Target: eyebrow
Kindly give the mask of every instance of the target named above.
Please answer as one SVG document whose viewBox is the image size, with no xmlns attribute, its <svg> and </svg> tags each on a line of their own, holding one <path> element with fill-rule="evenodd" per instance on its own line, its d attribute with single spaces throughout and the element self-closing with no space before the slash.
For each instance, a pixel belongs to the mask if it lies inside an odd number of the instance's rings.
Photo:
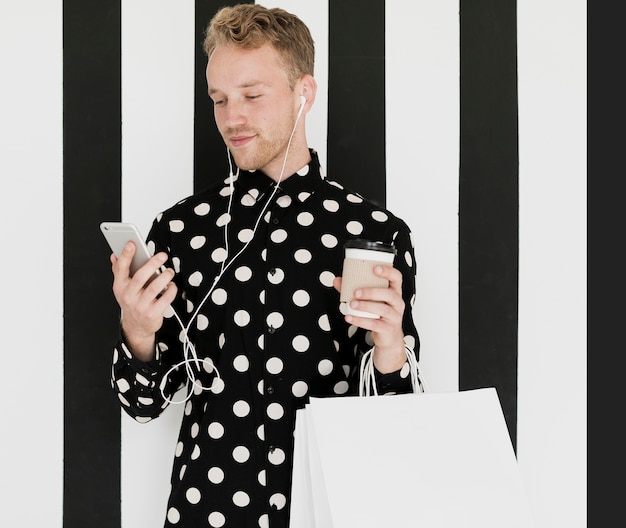
<svg viewBox="0 0 626 528">
<path fill-rule="evenodd" d="M 253 88 L 263 86 L 267 86 L 267 84 L 261 81 L 256 80 L 246 81 L 234 87 L 238 89 L 242 89 Z M 214 94 L 222 90 L 214 88 L 209 88 L 208 93 L 210 95 Z"/>
</svg>

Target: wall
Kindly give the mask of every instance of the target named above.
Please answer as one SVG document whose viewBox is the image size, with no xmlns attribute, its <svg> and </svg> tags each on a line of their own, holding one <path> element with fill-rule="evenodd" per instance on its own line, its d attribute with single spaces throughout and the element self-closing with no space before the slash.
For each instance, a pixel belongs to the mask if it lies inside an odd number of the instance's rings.
<svg viewBox="0 0 626 528">
<path fill-rule="evenodd" d="M 527 1 L 518 5 L 519 207 L 519 262 L 517 436 L 518 459 L 538 528 L 553 526 L 586 527 L 586 123 L 586 6 L 582 1 Z M 2 263 L 7 388 L 1 454 L 4 480 L 11 489 L 0 498 L 3 526 L 63 526 L 64 506 L 85 491 L 64 484 L 64 436 L 64 421 L 80 401 L 64 398 L 64 312 L 63 207 L 63 4 L 57 0 L 24 4 L 5 0 L 0 5 L 0 53 L 4 79 L 0 91 L 0 168 L 3 202 L 0 231 L 6 253 Z M 414 228 L 419 269 L 416 320 L 422 336 L 422 363 L 432 391 L 457 390 L 459 375 L 458 279 L 459 69 L 459 7 L 456 2 L 386 1 L 386 112 L 387 204 Z M 193 185 L 193 51 L 194 3 L 138 0 L 122 1 L 122 219 L 135 221 L 145 233 L 156 211 L 190 192 Z M 162 518 L 179 408 L 173 408 L 159 421 L 140 426 L 122 415 L 120 465 L 123 527 L 157 527 Z M 316 2 L 280 1 L 310 23 L 318 44 L 317 76 L 323 83 L 329 68 L 325 61 L 329 14 Z M 326 101 L 322 92 L 308 121 L 310 141 L 325 157 Z M 107 358 L 85 341 L 84 353 L 88 374 L 107 383 L 108 371 L 93 371 Z M 105 246 L 102 268 L 92 275 L 95 290 L 109 288 Z M 91 456 L 83 470 L 96 487 L 100 460 Z M 81 300 L 87 318 L 94 306 Z"/>
<path fill-rule="evenodd" d="M 0 265 L 0 273 L 4 282 L 2 320 L 4 370 L 2 433 L 0 455 L 4 492 L 0 498 L 1 524 L 8 526 L 61 526 L 63 491 L 63 280 L 62 202 L 63 162 L 62 121 L 62 7 L 60 1 L 37 1 L 36 5 L 2 0 L 0 7 L 0 61 L 3 65 L 0 93 L 0 186 L 3 205 L 0 209 L 0 236 L 4 250 Z"/>
</svg>

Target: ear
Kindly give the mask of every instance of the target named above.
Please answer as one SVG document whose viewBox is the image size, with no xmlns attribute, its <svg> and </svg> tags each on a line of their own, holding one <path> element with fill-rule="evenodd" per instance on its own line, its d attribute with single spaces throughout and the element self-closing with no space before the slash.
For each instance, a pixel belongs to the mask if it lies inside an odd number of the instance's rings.
<svg viewBox="0 0 626 528">
<path fill-rule="evenodd" d="M 297 93 L 305 97 L 306 101 L 307 109 L 310 109 L 315 100 L 317 89 L 317 84 L 313 76 L 309 74 L 304 74 L 301 78 L 296 87 Z"/>
</svg>

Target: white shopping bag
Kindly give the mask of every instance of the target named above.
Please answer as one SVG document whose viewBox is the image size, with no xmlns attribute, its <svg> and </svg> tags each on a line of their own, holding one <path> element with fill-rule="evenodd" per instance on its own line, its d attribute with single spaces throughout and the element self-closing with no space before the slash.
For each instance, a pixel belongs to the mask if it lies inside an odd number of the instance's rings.
<svg viewBox="0 0 626 528">
<path fill-rule="evenodd" d="M 495 388 L 487 388 L 451 393 L 366 397 L 312 398 L 309 404 L 297 412 L 290 528 L 378 528 L 382 527 L 451 528 L 534 528 L 515 457 Z"/>
</svg>

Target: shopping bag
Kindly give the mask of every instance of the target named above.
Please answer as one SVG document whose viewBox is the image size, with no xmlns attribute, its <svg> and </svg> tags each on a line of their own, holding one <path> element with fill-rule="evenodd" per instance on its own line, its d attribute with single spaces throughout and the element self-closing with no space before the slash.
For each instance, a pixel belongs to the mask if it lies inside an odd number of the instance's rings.
<svg viewBox="0 0 626 528">
<path fill-rule="evenodd" d="M 411 527 L 422 528 L 535 528 L 497 394 L 493 387 L 468 391 L 364 397 L 312 398 L 305 408 L 297 411 L 296 422 L 290 528 L 350 528 Z"/>
</svg>

